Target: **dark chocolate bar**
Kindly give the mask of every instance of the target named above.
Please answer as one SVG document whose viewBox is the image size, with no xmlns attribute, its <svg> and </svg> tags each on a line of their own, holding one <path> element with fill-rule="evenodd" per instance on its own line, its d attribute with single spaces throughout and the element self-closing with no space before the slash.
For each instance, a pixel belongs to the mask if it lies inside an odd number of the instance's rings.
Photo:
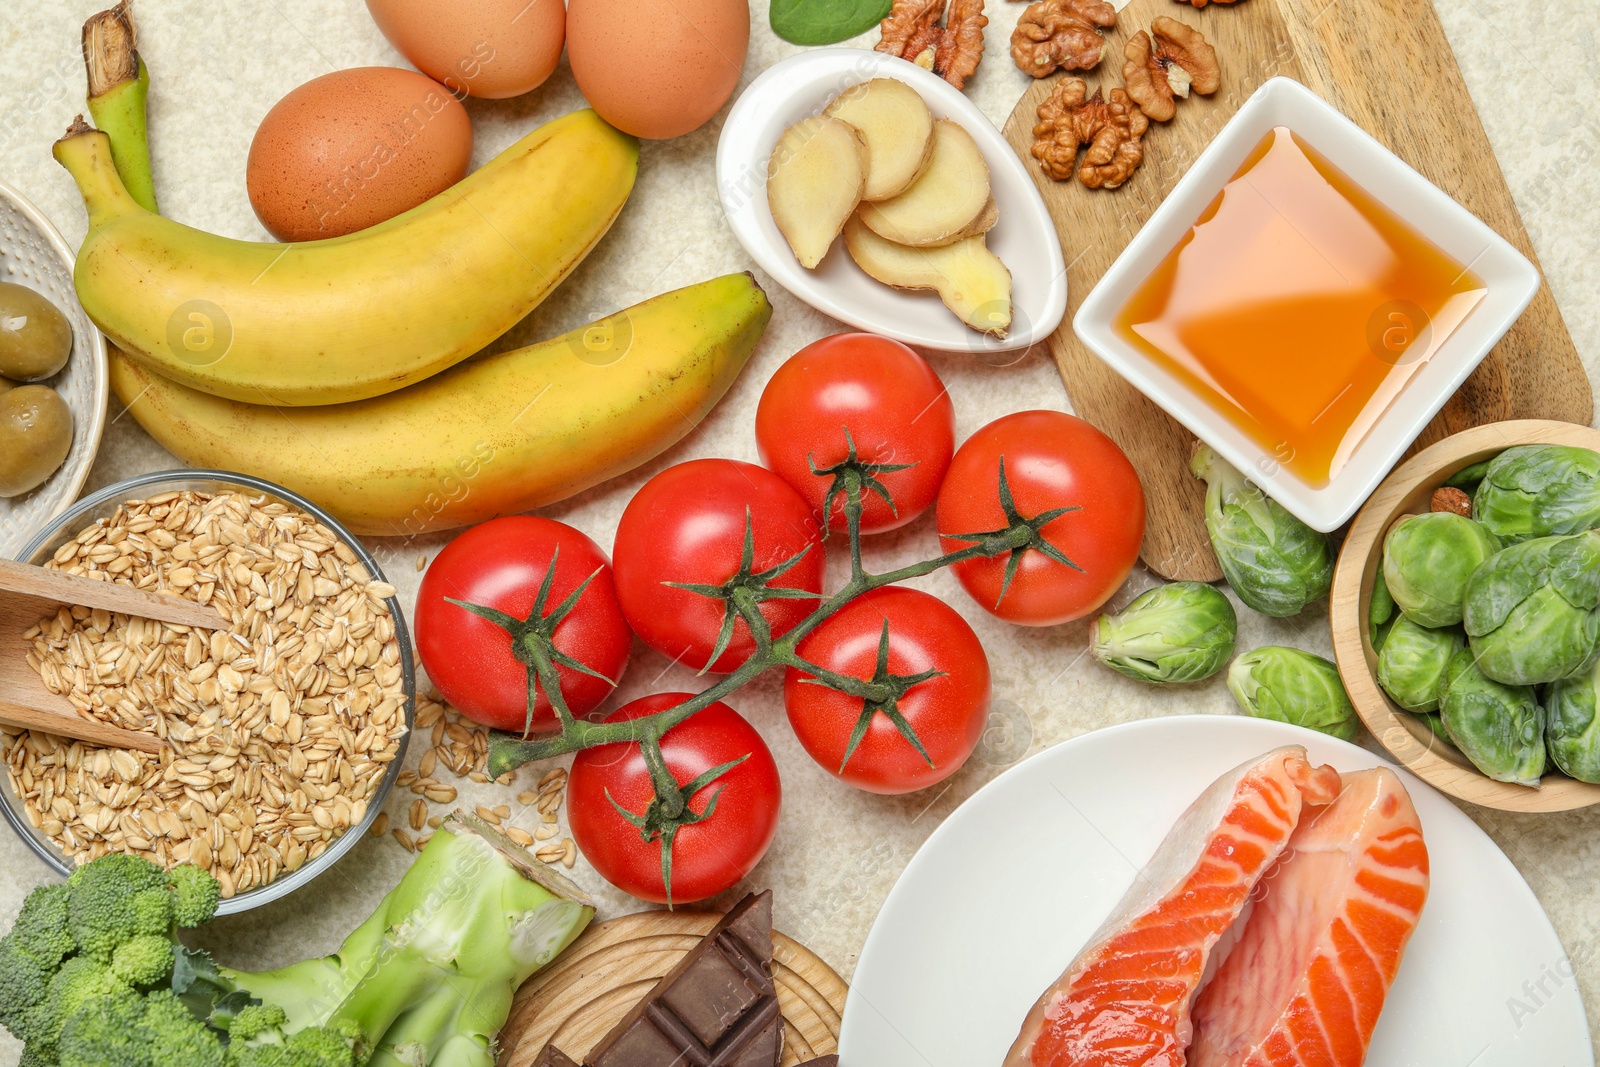
<svg viewBox="0 0 1600 1067">
<path fill-rule="evenodd" d="M 838 1056 L 835 1054 L 829 1054 L 801 1063 L 796 1067 L 838 1067 Z"/>
<path fill-rule="evenodd" d="M 578 1067 L 577 1063 L 553 1044 L 547 1044 L 535 1061 L 533 1067 Z"/>
<path fill-rule="evenodd" d="M 782 1048 L 782 1023 L 772 973 L 772 900 L 770 891 L 744 897 L 601 1041 L 585 1059 L 589 1067 L 778 1067 Z"/>
</svg>

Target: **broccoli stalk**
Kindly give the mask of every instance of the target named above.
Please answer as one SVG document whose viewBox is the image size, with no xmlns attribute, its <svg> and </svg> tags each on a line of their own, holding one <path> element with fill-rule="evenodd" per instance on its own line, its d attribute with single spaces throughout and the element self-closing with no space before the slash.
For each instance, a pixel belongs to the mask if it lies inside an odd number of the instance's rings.
<svg viewBox="0 0 1600 1067">
<path fill-rule="evenodd" d="M 482 820 L 458 813 L 446 820 L 397 886 L 333 954 L 271 971 L 249 972 L 223 967 L 176 941 L 175 929 L 209 920 L 217 903 L 216 882 L 192 866 L 168 872 L 135 856 L 109 855 L 79 868 L 64 886 L 44 886 L 30 894 L 11 932 L 0 941 L 0 1022 L 27 1043 L 24 1063 L 39 1067 L 493 1067 L 496 1037 L 519 985 L 568 946 L 593 917 L 593 907 L 569 881 L 544 867 Z"/>
<path fill-rule="evenodd" d="M 594 913 L 579 891 L 480 820 L 457 813 L 441 827 L 402 880 L 333 955 L 268 972 L 246 972 L 217 968 L 223 986 L 284 1009 L 290 1029 L 318 1026 L 349 1030 L 373 1055 L 371 1064 L 425 1064 L 452 1067 L 493 1063 L 492 1044 L 520 984 L 561 952 L 584 928 Z M 476 1056 L 463 1056 L 462 1041 L 473 1047 Z"/>
</svg>

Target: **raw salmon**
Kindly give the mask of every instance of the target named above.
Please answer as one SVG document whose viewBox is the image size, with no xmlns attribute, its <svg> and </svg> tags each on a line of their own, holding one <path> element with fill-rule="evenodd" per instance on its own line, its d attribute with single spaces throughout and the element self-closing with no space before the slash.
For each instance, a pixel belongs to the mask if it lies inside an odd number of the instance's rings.
<svg viewBox="0 0 1600 1067">
<path fill-rule="evenodd" d="M 1295 832 L 1283 857 L 1269 874 L 1238 940 L 1193 1008 L 1196 1034 L 1188 1059 L 1192 1067 L 1356 1067 L 1362 1063 L 1378 1017 L 1424 903 L 1429 885 L 1428 855 L 1415 809 L 1397 774 L 1382 768 L 1343 775 L 1344 790 L 1333 804 L 1310 813 Z"/>
<path fill-rule="evenodd" d="M 1183 1067 L 1192 1032 L 1189 1009 L 1214 949 L 1248 903 L 1254 886 L 1284 851 L 1309 806 L 1329 803 L 1340 793 L 1340 775 L 1329 766 L 1313 767 L 1299 745 L 1271 752 L 1221 777 L 1183 814 L 1111 916 L 1029 1014 L 1005 1062 L 1008 1067 Z"/>
</svg>

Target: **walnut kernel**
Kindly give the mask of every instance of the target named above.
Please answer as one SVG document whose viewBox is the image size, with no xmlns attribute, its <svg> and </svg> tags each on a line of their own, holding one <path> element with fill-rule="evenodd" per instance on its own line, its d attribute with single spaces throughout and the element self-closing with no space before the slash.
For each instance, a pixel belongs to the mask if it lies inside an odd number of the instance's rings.
<svg viewBox="0 0 1600 1067">
<path fill-rule="evenodd" d="M 1031 153 L 1054 180 L 1068 180 L 1075 171 L 1080 182 L 1088 188 L 1115 188 L 1127 181 L 1143 159 L 1142 138 L 1149 120 L 1122 88 L 1113 88 L 1105 98 L 1098 88 L 1091 97 L 1082 78 L 1070 77 L 1059 80 L 1050 97 L 1037 108 L 1039 122 L 1034 128 L 1035 143 Z M 1081 164 L 1077 162 L 1078 148 L 1085 145 L 1089 146 Z"/>
<path fill-rule="evenodd" d="M 1123 74 L 1128 93 L 1150 119 L 1165 122 L 1175 115 L 1177 97 L 1187 98 L 1191 91 L 1203 95 L 1214 93 L 1220 87 L 1220 68 L 1215 51 L 1199 30 L 1174 19 L 1163 16 L 1154 20 L 1150 33 L 1140 30 L 1125 44 Z"/>
<path fill-rule="evenodd" d="M 1058 70 L 1089 70 L 1099 65 L 1103 44 L 1101 31 L 1116 26 L 1116 12 L 1112 5 L 1102 0 L 1039 0 L 1024 11 L 1011 37 L 1011 53 L 1019 69 L 1036 78 L 1044 77 Z"/>
</svg>

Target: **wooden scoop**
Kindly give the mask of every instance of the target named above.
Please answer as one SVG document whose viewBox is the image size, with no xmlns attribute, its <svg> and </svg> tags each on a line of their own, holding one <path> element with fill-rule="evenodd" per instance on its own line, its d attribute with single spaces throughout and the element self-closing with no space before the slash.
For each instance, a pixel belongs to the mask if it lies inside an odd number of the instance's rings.
<svg viewBox="0 0 1600 1067">
<path fill-rule="evenodd" d="M 62 605 L 95 608 L 175 624 L 210 629 L 223 628 L 228 621 L 214 608 L 120 584 L 65 574 L 22 563 L 0 560 L 0 724 L 42 731 L 100 745 L 157 753 L 165 749 L 165 742 L 156 736 L 112 726 L 81 717 L 68 700 L 49 691 L 25 657 L 31 646 L 20 635 Z"/>
</svg>

